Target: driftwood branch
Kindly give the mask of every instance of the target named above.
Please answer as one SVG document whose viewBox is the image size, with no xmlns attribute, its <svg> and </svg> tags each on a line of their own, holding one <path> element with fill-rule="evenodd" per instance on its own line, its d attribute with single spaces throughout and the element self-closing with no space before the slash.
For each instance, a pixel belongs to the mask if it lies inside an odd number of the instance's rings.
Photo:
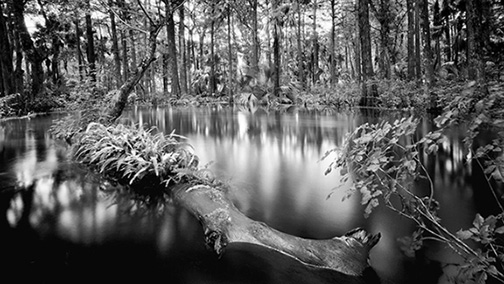
<svg viewBox="0 0 504 284">
<path fill-rule="evenodd" d="M 331 269 L 351 276 L 362 276 L 365 270 L 369 266 L 368 259 L 370 250 L 379 240 L 381 234 L 371 235 L 361 229 L 355 229 L 343 236 L 324 240 L 305 239 L 287 234 L 274 229 L 263 223 L 250 219 L 237 209 L 221 189 L 205 185 L 178 185 L 173 191 L 173 198 L 175 202 L 186 209 L 200 221 L 204 230 L 206 244 L 218 254 L 222 254 L 229 243 L 247 243 L 259 245 L 287 255 L 311 266 Z"/>
</svg>

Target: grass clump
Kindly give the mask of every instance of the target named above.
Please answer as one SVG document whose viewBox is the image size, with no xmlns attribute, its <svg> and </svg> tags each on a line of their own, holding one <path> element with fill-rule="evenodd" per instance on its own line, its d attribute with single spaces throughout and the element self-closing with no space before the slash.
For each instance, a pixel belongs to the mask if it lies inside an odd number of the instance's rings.
<svg viewBox="0 0 504 284">
<path fill-rule="evenodd" d="M 153 134 L 153 129 L 146 130 L 139 126 L 128 126 L 121 124 L 108 126 L 98 123 L 90 123 L 73 147 L 73 155 L 76 160 L 109 179 L 131 187 L 135 193 L 151 196 L 161 196 L 169 192 L 170 187 L 180 183 L 210 183 L 214 180 L 198 168 L 198 158 L 193 152 L 192 148 L 188 143 L 183 141 L 184 137 L 172 133 L 168 135 L 161 133 Z"/>
</svg>

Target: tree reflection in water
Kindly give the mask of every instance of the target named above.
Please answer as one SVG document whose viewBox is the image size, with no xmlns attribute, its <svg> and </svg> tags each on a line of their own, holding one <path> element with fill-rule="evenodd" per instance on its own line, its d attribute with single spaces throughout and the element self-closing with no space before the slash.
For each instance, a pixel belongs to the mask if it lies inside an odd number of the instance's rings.
<svg viewBox="0 0 504 284">
<path fill-rule="evenodd" d="M 112 277 L 130 280 L 131 275 L 146 278 L 170 275 L 170 280 L 179 283 L 235 282 L 240 283 L 284 283 L 291 282 L 320 283 L 345 280 L 341 276 L 306 268 L 280 256 L 251 247 L 230 249 L 220 260 L 205 250 L 200 226 L 187 212 L 171 205 L 149 211 L 126 194 L 112 194 L 106 190 L 110 185 L 68 161 L 65 148 L 55 143 L 47 133 L 48 126 L 58 115 L 0 122 L 0 250 L 4 259 L 8 261 L 4 271 L 37 271 L 38 274 L 18 273 L 18 277 L 53 279 L 58 275 L 75 279 L 74 272 L 89 280 L 99 271 Z M 410 234 L 414 229 L 413 224 L 380 207 L 369 219 L 364 219 L 358 197 L 341 202 L 345 192 L 344 188 L 337 191 L 331 199 L 325 199 L 338 182 L 338 176 L 324 176 L 328 161 L 319 161 L 326 151 L 341 144 L 346 134 L 362 123 L 397 118 L 402 114 L 375 115 L 347 112 L 302 110 L 294 108 L 277 111 L 221 108 L 216 106 L 204 108 L 136 108 L 126 113 L 123 122 L 153 126 L 165 133 L 175 132 L 189 138 L 203 164 L 213 162 L 209 166 L 219 178 L 230 182 L 232 199 L 245 214 L 284 232 L 308 238 L 326 238 L 341 234 L 357 226 L 362 226 L 371 232 L 382 232 L 382 238 L 371 254 L 371 263 L 381 277 L 399 283 L 437 283 L 439 268 L 435 263 L 459 261 L 447 250 L 430 243 L 415 260 L 407 258 L 399 251 L 397 238 Z M 479 192 L 474 167 L 467 163 L 462 140 L 466 131 L 460 127 L 448 135 L 448 139 L 436 156 L 423 156 L 424 163 L 435 182 L 436 197 L 441 203 L 440 217 L 452 232 L 467 227 L 474 218 Z M 419 137 L 432 129 L 433 125 L 426 119 L 418 130 Z M 416 190 L 423 193 L 425 186 L 421 181 Z M 440 282 L 446 282 L 446 276 L 442 276 Z"/>
</svg>

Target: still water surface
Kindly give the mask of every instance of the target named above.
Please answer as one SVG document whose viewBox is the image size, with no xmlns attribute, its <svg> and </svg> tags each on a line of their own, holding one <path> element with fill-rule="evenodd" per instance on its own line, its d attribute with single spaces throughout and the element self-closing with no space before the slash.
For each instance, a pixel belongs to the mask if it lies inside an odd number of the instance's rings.
<svg viewBox="0 0 504 284">
<path fill-rule="evenodd" d="M 65 115 L 53 114 L 36 118 L 0 121 L 0 248 L 5 270 L 18 278 L 52 282 L 57 281 L 85 282 L 91 280 L 132 280 L 165 279 L 170 283 L 345 283 L 351 280 L 330 271 L 308 268 L 285 256 L 252 246 L 231 245 L 221 259 L 205 249 L 200 225 L 185 210 L 169 205 L 162 212 L 141 210 L 128 198 L 103 191 L 96 177 L 68 161 L 66 148 L 54 141 L 47 131 L 53 120 Z M 340 189 L 327 199 L 328 194 L 338 185 L 338 174 L 323 175 L 331 159 L 320 160 L 326 151 L 341 144 L 346 134 L 362 123 L 399 118 L 401 114 L 367 114 L 360 112 L 312 111 L 292 108 L 279 111 L 253 110 L 207 107 L 203 108 L 134 108 L 123 115 L 123 123 L 138 123 L 169 134 L 173 131 L 186 137 L 200 158 L 218 177 L 231 185 L 230 194 L 238 208 L 251 218 L 261 221 L 283 232 L 307 238 L 330 238 L 356 227 L 363 227 L 372 233 L 381 232 L 382 238 L 371 254 L 371 264 L 384 283 L 445 283 L 448 277 L 441 273 L 453 271 L 449 266 L 442 268 L 438 262 L 457 263 L 457 258 L 441 246 L 431 244 L 415 259 L 406 257 L 401 251 L 397 239 L 414 231 L 413 224 L 381 207 L 366 220 L 358 196 L 342 201 L 346 190 Z M 485 207 L 485 197 L 476 196 L 474 170 L 466 163 L 462 142 L 465 130 L 452 130 L 437 157 L 425 158 L 429 171 L 435 177 L 436 197 L 441 203 L 440 215 L 449 229 L 455 231 L 470 225 L 476 212 Z M 418 136 L 433 128 L 426 119 L 419 128 Z"/>
</svg>

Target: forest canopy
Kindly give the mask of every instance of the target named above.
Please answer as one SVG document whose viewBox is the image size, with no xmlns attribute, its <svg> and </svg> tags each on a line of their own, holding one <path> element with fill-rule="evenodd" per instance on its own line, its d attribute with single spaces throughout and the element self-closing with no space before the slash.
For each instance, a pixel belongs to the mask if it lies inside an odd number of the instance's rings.
<svg viewBox="0 0 504 284">
<path fill-rule="evenodd" d="M 444 89 L 447 84 L 470 81 L 487 82 L 500 79 L 503 46 L 504 2 L 491 0 L 424 0 L 420 1 L 376 0 L 306 0 L 302 1 L 270 0 L 207 1 L 201 0 L 54 0 L 33 0 L 23 1 L 5 0 L 0 5 L 0 36 L 1 66 L 0 95 L 3 115 L 45 111 L 73 104 L 89 103 L 93 107 L 97 102 L 110 99 L 106 94 L 119 88 L 140 70 L 141 72 L 131 88 L 133 100 L 150 103 L 160 103 L 187 97 L 223 97 L 231 99 L 238 94 L 251 94 L 246 100 L 283 98 L 282 102 L 299 103 L 301 94 L 317 94 L 330 104 L 342 99 L 349 104 L 401 107 L 417 106 L 404 88 L 412 89 L 424 87 Z M 395 88 L 404 90 L 398 93 L 390 91 Z"/>
</svg>

